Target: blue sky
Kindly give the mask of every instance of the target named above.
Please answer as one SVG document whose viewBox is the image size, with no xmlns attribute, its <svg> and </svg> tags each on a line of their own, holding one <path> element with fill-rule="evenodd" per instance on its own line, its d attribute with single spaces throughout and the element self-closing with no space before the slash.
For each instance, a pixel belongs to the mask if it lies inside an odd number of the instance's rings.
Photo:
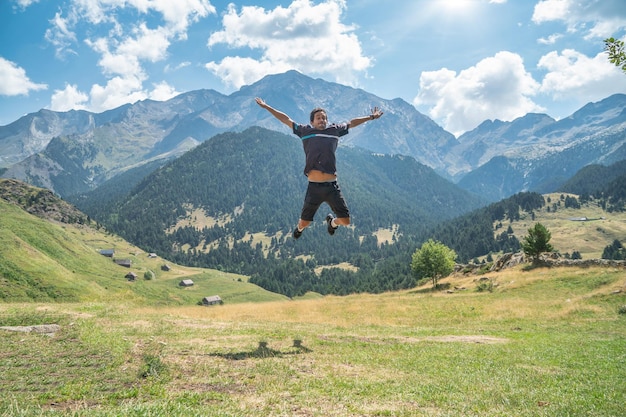
<svg viewBox="0 0 626 417">
<path fill-rule="evenodd" d="M 309 76 L 364 89 L 384 99 L 402 98 L 455 135 L 472 129 L 487 119 L 513 120 L 530 112 L 546 113 L 559 120 L 589 102 L 597 101 L 616 93 L 626 93 L 626 75 L 607 61 L 603 40 L 611 36 L 626 40 L 626 5 L 623 0 L 298 0 L 287 1 L 232 0 L 1 0 L 0 5 L 0 125 L 7 125 L 24 115 L 45 108 L 58 111 L 81 109 L 99 112 L 145 99 L 165 100 L 185 91 L 207 88 L 228 94 L 269 74 L 295 69 Z"/>
</svg>

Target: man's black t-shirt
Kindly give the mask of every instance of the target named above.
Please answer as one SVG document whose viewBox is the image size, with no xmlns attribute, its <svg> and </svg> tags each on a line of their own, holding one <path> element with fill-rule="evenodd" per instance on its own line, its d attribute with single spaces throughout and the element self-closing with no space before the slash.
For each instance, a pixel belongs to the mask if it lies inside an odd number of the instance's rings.
<svg viewBox="0 0 626 417">
<path fill-rule="evenodd" d="M 304 173 L 306 176 L 312 170 L 317 170 L 329 174 L 336 175 L 336 163 L 335 152 L 337 148 L 339 137 L 347 134 L 349 130 L 349 125 L 345 123 L 329 125 L 326 129 L 320 130 L 308 125 L 303 125 L 294 123 L 292 132 L 301 138 L 306 158 Z"/>
</svg>

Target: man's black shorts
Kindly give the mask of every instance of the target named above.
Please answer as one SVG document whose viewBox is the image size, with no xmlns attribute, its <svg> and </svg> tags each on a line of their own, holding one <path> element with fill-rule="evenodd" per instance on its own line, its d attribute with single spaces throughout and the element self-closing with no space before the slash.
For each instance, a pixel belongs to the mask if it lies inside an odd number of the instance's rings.
<svg viewBox="0 0 626 417">
<path fill-rule="evenodd" d="M 315 213 L 323 202 L 327 203 L 335 214 L 337 218 L 349 218 L 349 210 L 340 188 L 336 181 L 331 182 L 309 182 L 301 214 L 301 219 L 307 221 L 313 221 Z"/>
</svg>

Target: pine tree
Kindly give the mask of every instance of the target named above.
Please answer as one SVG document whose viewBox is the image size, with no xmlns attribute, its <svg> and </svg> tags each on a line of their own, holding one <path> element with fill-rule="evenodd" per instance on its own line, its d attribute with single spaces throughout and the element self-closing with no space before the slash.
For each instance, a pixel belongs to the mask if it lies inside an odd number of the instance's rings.
<svg viewBox="0 0 626 417">
<path fill-rule="evenodd" d="M 524 237 L 521 243 L 522 249 L 525 254 L 533 259 L 533 262 L 537 262 L 541 253 L 546 252 L 552 252 L 554 249 L 550 243 L 551 235 L 547 228 L 540 223 L 536 223 L 534 226 L 528 229 L 528 235 Z"/>
</svg>

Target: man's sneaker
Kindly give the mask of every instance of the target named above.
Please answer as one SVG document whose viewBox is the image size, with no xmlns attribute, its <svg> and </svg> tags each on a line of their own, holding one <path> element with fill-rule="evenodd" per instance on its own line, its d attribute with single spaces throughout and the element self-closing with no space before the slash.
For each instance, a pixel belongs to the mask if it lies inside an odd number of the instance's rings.
<svg viewBox="0 0 626 417">
<path fill-rule="evenodd" d="M 328 214 L 326 218 L 327 226 L 328 233 L 333 236 L 338 226 L 334 227 L 332 225 L 332 221 L 334 218 L 335 217 L 331 214 Z"/>
<path fill-rule="evenodd" d="M 296 227 L 293 232 L 293 237 L 296 239 L 300 238 L 301 234 L 302 236 L 302 231 L 298 230 L 298 227 Z"/>
</svg>

